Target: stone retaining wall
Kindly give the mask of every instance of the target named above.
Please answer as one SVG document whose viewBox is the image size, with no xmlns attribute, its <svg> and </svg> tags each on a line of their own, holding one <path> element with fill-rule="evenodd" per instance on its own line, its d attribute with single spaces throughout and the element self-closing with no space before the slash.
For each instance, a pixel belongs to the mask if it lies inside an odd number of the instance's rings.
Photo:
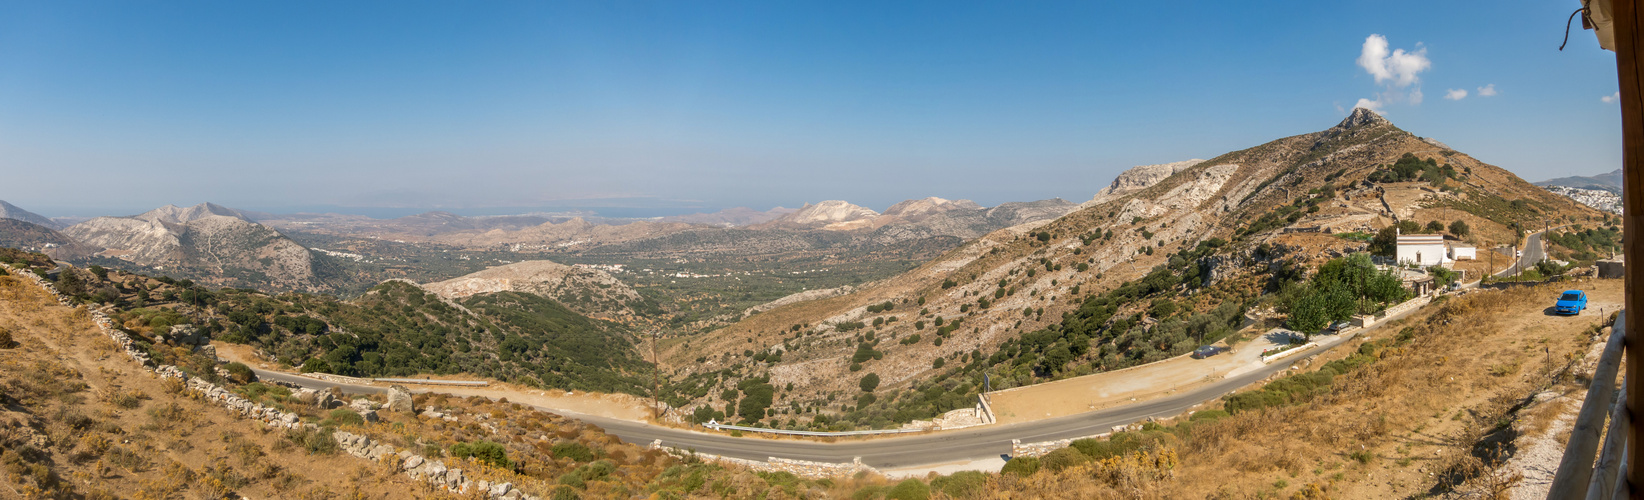
<svg viewBox="0 0 1644 500">
<path fill-rule="evenodd" d="M 1087 436 L 1042 442 L 1024 443 L 1017 439 L 1012 439 L 1012 446 L 1011 457 L 1040 457 L 1058 449 L 1069 447 L 1073 441 L 1084 439 L 1106 440 L 1114 433 L 1141 430 L 1144 423 L 1155 423 L 1161 425 L 1167 425 L 1177 417 L 1168 418 L 1150 418 L 1135 424 L 1114 426 L 1111 432 L 1103 433 Z M 1190 415 L 1195 412 L 1187 412 L 1186 415 Z"/>
<path fill-rule="evenodd" d="M 333 437 L 344 451 L 352 455 L 374 461 L 399 460 L 401 471 L 414 479 L 430 483 L 463 495 L 482 492 L 487 498 L 511 500 L 540 500 L 540 497 L 525 494 L 508 483 L 492 484 L 466 477 L 460 469 L 449 469 L 442 461 L 426 459 L 407 450 L 398 450 L 392 446 L 374 442 L 369 437 L 344 431 L 333 431 Z M 98 328 L 109 337 L 134 361 L 159 377 L 184 380 L 186 390 L 197 392 L 241 417 L 256 420 L 272 427 L 318 431 L 320 426 L 301 422 L 297 414 L 250 401 L 202 378 L 188 376 L 176 366 L 157 364 L 104 314 L 88 307 L 87 311 Z M 54 297 L 62 306 L 74 308 L 83 307 L 57 291 L 51 283 L 31 272 L 19 269 L 8 264 L 0 263 L 11 275 L 21 277 L 33 283 Z"/>
<path fill-rule="evenodd" d="M 849 463 L 818 462 L 772 457 L 768 457 L 766 461 L 761 461 L 682 451 L 676 448 L 663 448 L 658 439 L 649 446 L 653 449 L 660 449 L 679 458 L 696 458 L 710 461 L 740 465 L 754 470 L 768 472 L 786 472 L 802 477 L 816 479 L 853 475 L 863 471 L 883 475 L 878 469 L 862 463 L 860 457 L 856 457 Z"/>
</svg>

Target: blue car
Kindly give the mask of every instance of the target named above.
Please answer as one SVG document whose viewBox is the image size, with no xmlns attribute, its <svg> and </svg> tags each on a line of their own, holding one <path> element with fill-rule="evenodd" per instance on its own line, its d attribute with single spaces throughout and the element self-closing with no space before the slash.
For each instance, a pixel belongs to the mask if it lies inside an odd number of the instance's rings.
<svg viewBox="0 0 1644 500">
<path fill-rule="evenodd" d="M 1566 290 L 1561 295 L 1554 308 L 1556 314 L 1578 315 L 1587 307 L 1587 297 L 1583 291 L 1579 290 Z"/>
</svg>

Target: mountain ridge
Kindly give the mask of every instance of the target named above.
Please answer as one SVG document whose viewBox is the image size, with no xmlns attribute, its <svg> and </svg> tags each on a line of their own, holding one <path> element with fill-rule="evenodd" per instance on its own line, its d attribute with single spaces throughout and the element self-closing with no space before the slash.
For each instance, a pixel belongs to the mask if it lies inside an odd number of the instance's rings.
<svg viewBox="0 0 1644 500">
<path fill-rule="evenodd" d="M 36 225 L 55 230 L 61 230 L 64 226 L 51 219 L 29 211 L 0 199 L 0 219 L 11 219 L 23 221 Z"/>
<path fill-rule="evenodd" d="M 670 362 L 691 370 L 741 369 L 747 362 L 730 354 L 740 350 L 780 354 L 777 362 L 752 366 L 777 386 L 794 386 L 783 398 L 860 426 L 929 418 L 974 402 L 945 391 L 976 391 L 982 369 L 992 365 L 995 388 L 1032 383 L 1061 370 L 1069 360 L 1043 365 L 1051 345 L 1068 346 L 1061 324 L 1087 315 L 1129 326 L 1147 315 L 1149 300 L 1185 300 L 1200 290 L 1212 298 L 1189 311 L 1206 312 L 1219 302 L 1255 300 L 1273 269 L 1305 268 L 1323 259 L 1365 249 L 1366 244 L 1331 233 L 1374 232 L 1395 223 L 1448 215 L 1473 227 L 1468 241 L 1481 248 L 1515 239 L 1512 224 L 1527 225 L 1547 212 L 1599 218 L 1603 215 L 1531 185 L 1511 173 L 1415 136 L 1368 110 L 1357 110 L 1334 126 L 1317 132 L 1281 138 L 1177 169 L 1170 175 L 1056 218 L 997 230 L 966 243 L 906 273 L 835 296 L 780 305 L 669 349 Z M 1178 354 L 1192 340 L 1170 337 L 1172 330 L 1110 333 L 1070 356 L 1082 371 L 1114 369 Z M 826 395 L 855 392 L 855 378 L 871 372 L 891 394 L 882 399 L 835 402 Z M 1391 166 L 1417 160 L 1439 176 L 1431 183 L 1401 179 Z M 1107 303 L 1104 294 L 1118 290 L 1140 295 L 1127 303 Z M 1525 201 L 1523 209 L 1508 209 L 1503 196 Z M 995 365 L 1015 358 L 1030 364 Z"/>
<path fill-rule="evenodd" d="M 1621 168 L 1610 172 L 1589 176 L 1572 176 L 1550 179 L 1533 183 L 1534 185 L 1543 187 L 1552 186 L 1561 186 L 1582 189 L 1593 189 L 1607 191 L 1618 194 L 1622 193 L 1624 176 Z"/>
</svg>

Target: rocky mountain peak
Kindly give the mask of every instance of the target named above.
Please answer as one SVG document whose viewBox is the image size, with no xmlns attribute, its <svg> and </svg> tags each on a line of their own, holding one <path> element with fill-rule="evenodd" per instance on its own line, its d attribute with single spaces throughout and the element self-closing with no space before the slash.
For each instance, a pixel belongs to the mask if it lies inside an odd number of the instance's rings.
<svg viewBox="0 0 1644 500">
<path fill-rule="evenodd" d="M 1367 108 L 1360 107 L 1354 109 L 1350 115 L 1344 119 L 1337 125 L 1333 129 L 1345 130 L 1363 126 L 1376 125 L 1391 124 L 1391 122 L 1375 112 Z"/>
<path fill-rule="evenodd" d="M 247 222 L 253 222 L 237 210 L 207 202 L 185 208 L 169 204 L 139 215 L 134 218 L 155 222 L 161 222 L 177 224 L 185 224 L 192 221 L 214 216 L 221 216 L 234 218 Z"/>
<path fill-rule="evenodd" d="M 907 200 L 896 204 L 890 207 L 883 214 L 889 216 L 916 217 L 958 210 L 974 210 L 984 208 L 970 200 L 950 200 L 934 196 L 921 199 Z"/>
<path fill-rule="evenodd" d="M 1100 190 L 1085 206 L 1093 205 L 1129 193 L 1139 191 L 1158 183 L 1180 171 L 1185 170 L 1205 161 L 1201 159 L 1192 159 L 1183 161 L 1159 164 L 1137 166 L 1127 170 L 1118 175 L 1110 185 Z"/>
<path fill-rule="evenodd" d="M 829 224 L 874 218 L 880 214 L 876 211 L 840 200 L 828 200 L 813 204 L 807 204 L 794 213 L 781 217 L 778 222 L 803 225 Z"/>
</svg>

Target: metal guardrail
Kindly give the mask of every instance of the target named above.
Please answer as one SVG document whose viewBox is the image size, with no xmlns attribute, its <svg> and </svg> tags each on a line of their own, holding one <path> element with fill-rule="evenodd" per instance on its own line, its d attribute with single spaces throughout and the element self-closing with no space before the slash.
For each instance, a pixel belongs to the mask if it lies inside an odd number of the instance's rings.
<svg viewBox="0 0 1644 500">
<path fill-rule="evenodd" d="M 1627 488 L 1617 481 L 1625 481 L 1625 475 L 1619 473 L 1625 453 L 1629 424 L 1624 395 L 1616 399 L 1615 383 L 1625 344 L 1625 310 L 1618 315 L 1595 371 L 1587 393 L 1547 496 L 1549 500 L 1599 499 L 1616 498 L 1627 494 Z M 1607 414 L 1612 416 L 1603 448 L 1604 455 L 1598 456 L 1600 437 L 1605 435 L 1605 421 Z M 1598 457 L 1599 468 L 1594 468 L 1595 457 Z"/>
</svg>

